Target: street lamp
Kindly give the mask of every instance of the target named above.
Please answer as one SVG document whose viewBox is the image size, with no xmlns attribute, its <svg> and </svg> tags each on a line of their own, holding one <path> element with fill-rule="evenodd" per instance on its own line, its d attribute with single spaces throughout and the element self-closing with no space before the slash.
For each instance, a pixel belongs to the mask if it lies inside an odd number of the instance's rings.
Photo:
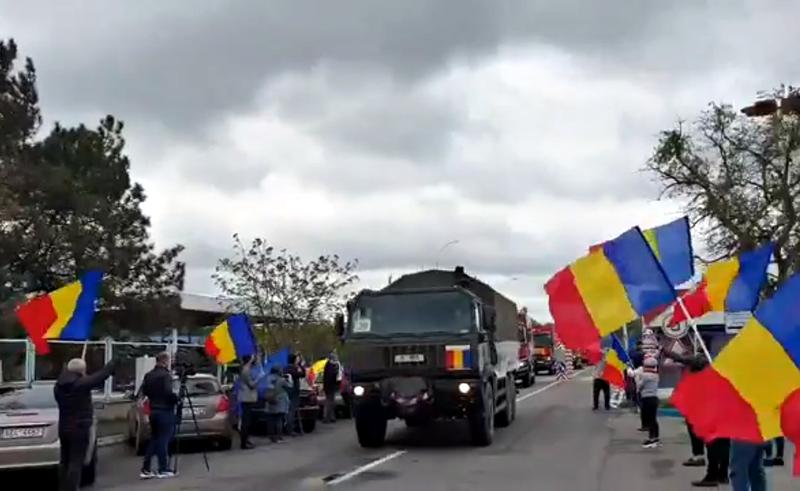
<svg viewBox="0 0 800 491">
<path fill-rule="evenodd" d="M 461 241 L 457 240 L 451 240 L 443 245 L 439 250 L 437 256 L 435 266 L 437 270 L 439 267 L 439 259 L 440 259 L 443 252 L 449 247 L 457 244 Z"/>
</svg>

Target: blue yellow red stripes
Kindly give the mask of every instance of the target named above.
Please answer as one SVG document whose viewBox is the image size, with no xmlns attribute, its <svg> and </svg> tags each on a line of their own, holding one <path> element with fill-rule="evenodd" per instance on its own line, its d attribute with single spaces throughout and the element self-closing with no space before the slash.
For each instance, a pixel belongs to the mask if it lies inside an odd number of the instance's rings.
<svg viewBox="0 0 800 491">
<path fill-rule="evenodd" d="M 445 345 L 445 365 L 448 370 L 463 370 L 472 368 L 472 352 L 469 345 Z"/>
<path fill-rule="evenodd" d="M 616 336 L 612 335 L 612 345 L 606 354 L 605 359 L 605 367 L 601 377 L 612 385 L 622 388 L 625 386 L 625 378 L 624 376 L 626 368 L 630 363 L 630 359 L 627 353 L 621 343 Z"/>
<path fill-rule="evenodd" d="M 237 314 L 230 317 L 215 328 L 205 340 L 205 351 L 219 364 L 225 364 L 230 363 L 239 358 L 253 355 L 257 353 L 257 344 L 248 317 L 243 314 Z"/>
<path fill-rule="evenodd" d="M 44 354 L 50 352 L 46 340 L 75 340 L 80 341 L 88 339 L 91 333 L 92 323 L 95 311 L 95 304 L 100 292 L 103 274 L 101 271 L 92 270 L 85 273 L 78 280 L 48 294 L 37 297 L 22 305 L 17 308 L 17 315 L 21 323 L 34 343 L 37 353 Z"/>
<path fill-rule="evenodd" d="M 781 435 L 782 407 L 800 388 L 800 304 L 800 276 L 796 275 L 786 282 L 772 298 L 762 303 L 750 320 L 719 354 L 711 366 L 699 374 L 686 377 L 678 386 L 673 396 L 673 404 L 684 414 L 700 436 L 707 438 L 723 437 L 755 442 L 761 442 Z M 792 418 L 800 418 L 800 408 L 795 407 Z"/>
<path fill-rule="evenodd" d="M 737 257 L 715 262 L 709 265 L 702 281 L 698 287 L 681 298 L 688 312 L 694 319 L 710 312 L 737 312 L 752 311 L 758 303 L 760 292 L 766 281 L 768 268 L 774 247 L 773 243 L 768 243 L 755 250 L 744 253 Z M 670 324 L 674 325 L 687 319 L 683 309 L 675 308 Z"/>
<path fill-rule="evenodd" d="M 549 305 L 559 337 L 568 349 L 580 349 L 613 332 L 634 319 L 659 306 L 673 302 L 676 293 L 639 228 L 635 227 L 613 240 L 609 241 L 556 274 L 547 284 L 545 288 L 549 298 Z"/>
<path fill-rule="evenodd" d="M 669 223 L 645 230 L 642 233 L 646 241 L 655 255 L 673 286 L 680 285 L 689 281 L 694 275 L 694 262 L 689 220 L 685 216 Z M 590 252 L 601 250 L 605 244 L 600 244 L 589 247 Z"/>
</svg>

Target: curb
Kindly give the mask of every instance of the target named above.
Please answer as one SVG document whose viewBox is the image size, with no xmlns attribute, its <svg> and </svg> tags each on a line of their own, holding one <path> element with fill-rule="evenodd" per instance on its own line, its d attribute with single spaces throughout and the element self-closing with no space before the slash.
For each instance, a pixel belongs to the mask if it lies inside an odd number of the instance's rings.
<svg viewBox="0 0 800 491">
<path fill-rule="evenodd" d="M 97 442 L 98 447 L 106 447 L 120 444 L 126 442 L 127 438 L 124 434 L 117 434 L 115 435 L 110 435 L 98 438 L 98 444 Z"/>
</svg>

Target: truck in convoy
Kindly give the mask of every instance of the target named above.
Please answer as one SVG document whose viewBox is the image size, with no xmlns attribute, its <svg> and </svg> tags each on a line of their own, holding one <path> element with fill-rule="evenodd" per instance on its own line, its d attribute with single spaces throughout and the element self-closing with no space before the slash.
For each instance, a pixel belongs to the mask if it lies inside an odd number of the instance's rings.
<svg viewBox="0 0 800 491">
<path fill-rule="evenodd" d="M 535 345 L 531 329 L 532 325 L 532 319 L 528 316 L 526 308 L 522 308 L 518 315 L 518 334 L 520 344 L 518 354 L 519 364 L 515 372 L 515 380 L 520 383 L 522 387 L 527 388 L 535 383 L 536 374 L 534 352 Z"/>
<path fill-rule="evenodd" d="M 554 324 L 545 324 L 532 327 L 535 347 L 534 352 L 535 371 L 538 373 L 543 371 L 550 375 L 555 374 L 554 330 Z"/>
<path fill-rule="evenodd" d="M 486 284 L 466 274 L 462 266 L 451 271 L 431 270 L 406 275 L 379 291 L 363 290 L 347 304 L 347 316 L 337 315 L 336 328 L 345 343 L 343 351 L 350 368 L 355 426 L 359 443 L 366 448 L 380 447 L 384 443 L 388 419 L 401 418 L 411 427 L 427 424 L 438 419 L 464 419 L 468 422 L 472 444 L 486 446 L 492 443 L 495 427 L 509 426 L 514 420 L 516 413 L 516 387 L 514 377 L 519 364 L 519 342 L 517 309 L 515 304 Z"/>
</svg>

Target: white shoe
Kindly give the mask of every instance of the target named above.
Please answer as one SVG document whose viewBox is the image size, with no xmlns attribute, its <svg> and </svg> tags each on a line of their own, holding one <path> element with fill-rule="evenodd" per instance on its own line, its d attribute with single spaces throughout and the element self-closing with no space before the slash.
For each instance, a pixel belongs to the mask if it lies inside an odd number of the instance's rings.
<svg viewBox="0 0 800 491">
<path fill-rule="evenodd" d="M 166 479 L 176 477 L 176 473 L 169 471 L 165 471 L 167 472 L 160 472 L 156 474 L 156 478 L 161 479 Z"/>
<path fill-rule="evenodd" d="M 143 480 L 151 479 L 156 477 L 156 474 L 150 471 L 141 471 L 139 477 Z"/>
</svg>

